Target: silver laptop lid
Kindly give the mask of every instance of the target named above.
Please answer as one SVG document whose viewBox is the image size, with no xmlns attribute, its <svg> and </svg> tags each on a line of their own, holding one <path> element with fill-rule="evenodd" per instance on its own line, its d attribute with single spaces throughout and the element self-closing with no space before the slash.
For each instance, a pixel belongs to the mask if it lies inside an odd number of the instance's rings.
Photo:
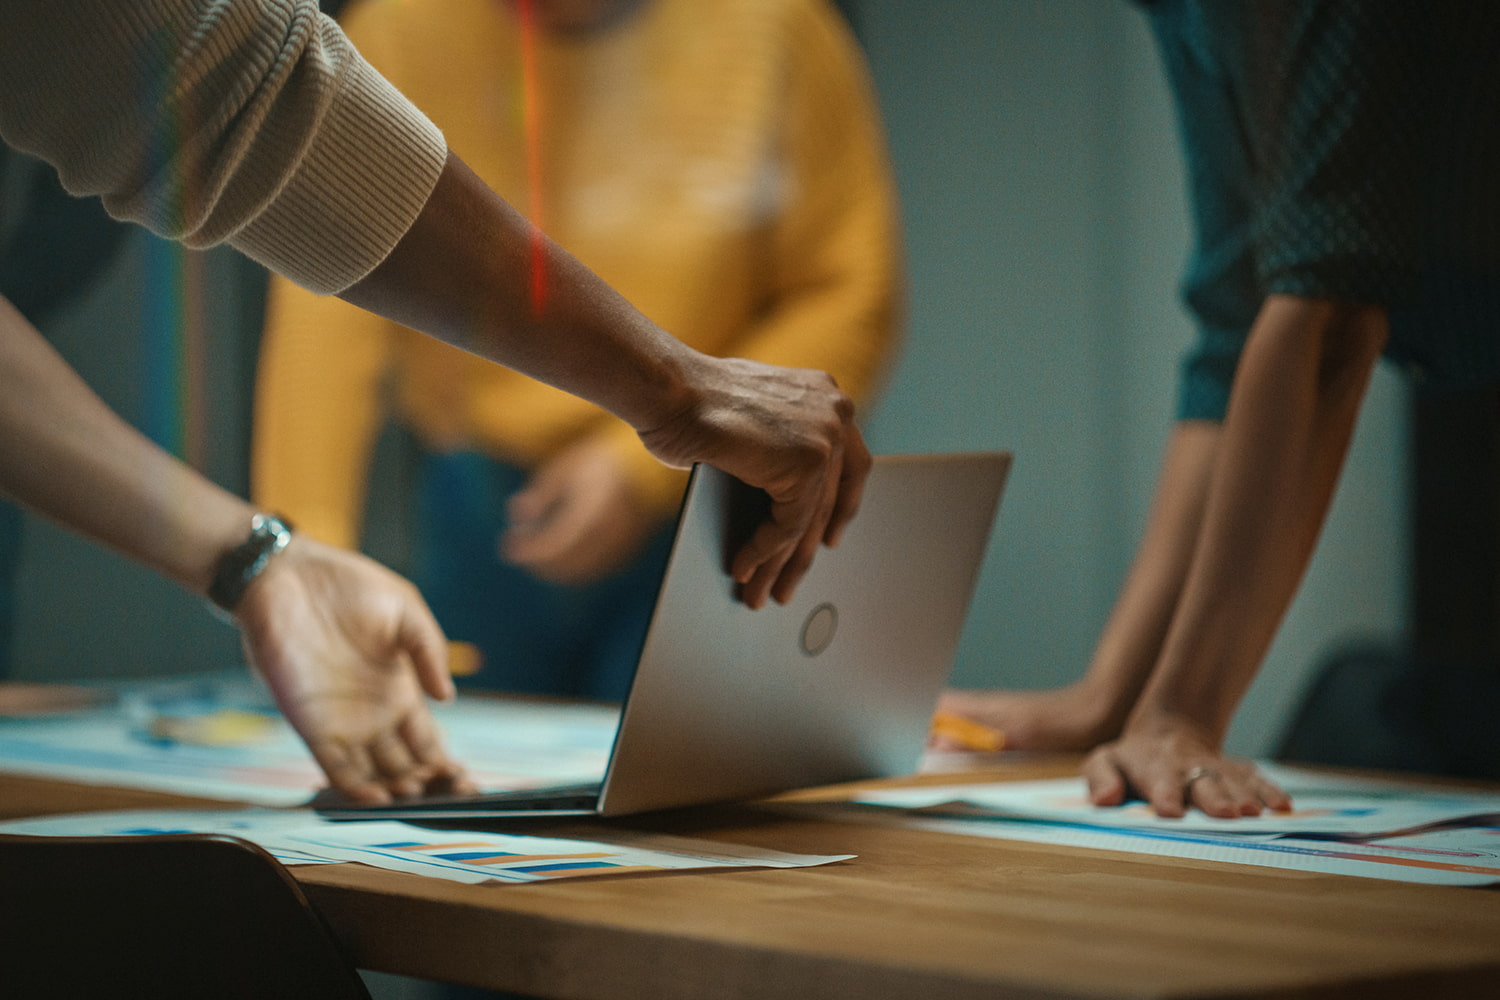
<svg viewBox="0 0 1500 1000">
<path fill-rule="evenodd" d="M 908 773 L 918 765 L 937 696 L 947 680 L 1010 462 L 1009 453 L 877 456 L 859 510 L 836 549 L 821 549 L 790 604 L 752 611 L 739 601 L 726 571 L 729 558 L 764 514 L 764 496 L 712 467 L 695 467 L 669 563 L 616 739 L 599 809 L 607 815 L 753 797 L 799 787 Z"/>
</svg>

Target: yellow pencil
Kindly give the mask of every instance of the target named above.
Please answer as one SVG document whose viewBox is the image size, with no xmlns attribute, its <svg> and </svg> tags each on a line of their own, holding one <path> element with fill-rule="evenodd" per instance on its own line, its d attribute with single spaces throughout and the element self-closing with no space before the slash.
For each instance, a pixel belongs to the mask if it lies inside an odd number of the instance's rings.
<svg viewBox="0 0 1500 1000">
<path fill-rule="evenodd" d="M 932 718 L 932 734 L 949 739 L 965 750 L 980 752 L 993 752 L 1003 748 L 1005 740 L 1002 731 L 948 711 L 938 710 Z"/>
<path fill-rule="evenodd" d="M 483 656 L 479 648 L 472 643 L 454 640 L 449 640 L 447 644 L 448 664 L 449 673 L 456 677 L 467 677 L 478 673 L 482 666 Z"/>
</svg>

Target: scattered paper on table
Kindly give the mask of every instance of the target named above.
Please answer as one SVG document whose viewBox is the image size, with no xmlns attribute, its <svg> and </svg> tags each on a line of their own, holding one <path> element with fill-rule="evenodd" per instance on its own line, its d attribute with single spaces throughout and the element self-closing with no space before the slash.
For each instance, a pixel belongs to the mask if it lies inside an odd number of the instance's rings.
<svg viewBox="0 0 1500 1000">
<path fill-rule="evenodd" d="M 611 830 L 599 840 L 514 835 L 490 832 L 427 829 L 396 821 L 336 822 L 320 819 L 313 811 L 237 810 L 211 811 L 161 810 L 87 813 L 0 823 L 0 833 L 65 836 L 110 836 L 198 832 L 228 834 L 259 844 L 284 864 L 355 862 L 387 869 L 469 883 L 491 882 L 518 883 L 577 877 L 719 868 L 785 868 L 814 866 L 851 859 L 853 855 L 804 855 L 641 832 Z"/>
<path fill-rule="evenodd" d="M 1500 883 L 1500 826 L 1447 829 L 1368 841 L 1321 840 L 1273 835 L 1253 836 L 1184 830 L 1178 833 L 990 818 L 955 819 L 922 814 L 890 812 L 875 821 L 899 823 L 907 828 L 1055 845 L 1269 867 L 1322 874 L 1338 874 L 1435 885 L 1476 886 Z M 852 816 L 847 808 L 826 813 L 831 818 Z"/>
<path fill-rule="evenodd" d="M 1181 818 L 1157 817 L 1146 803 L 1137 801 L 1114 807 L 1091 806 L 1082 778 L 915 787 L 870 793 L 856 799 L 866 804 L 944 812 L 965 812 L 1015 819 L 1028 819 L 1167 832 L 1208 831 L 1237 834 L 1311 834 L 1362 839 L 1393 835 L 1445 823 L 1493 818 L 1500 823 L 1500 796 L 1441 790 L 1413 790 L 1411 785 L 1371 782 L 1266 763 L 1259 768 L 1293 797 L 1295 807 L 1289 812 L 1264 812 L 1260 816 L 1218 819 L 1194 809 Z"/>
<path fill-rule="evenodd" d="M 831 809 L 832 814 L 966 835 L 1433 884 L 1484 885 L 1500 882 L 1500 797 L 1349 777 L 1264 763 L 1258 766 L 1294 796 L 1293 813 L 1223 821 L 1193 811 L 1181 819 L 1161 819 L 1137 802 L 1116 808 L 1096 808 L 1085 802 L 1083 779 L 920 787 L 863 795 L 855 808 Z"/>
<path fill-rule="evenodd" d="M 327 783 L 305 746 L 257 687 L 244 678 L 223 680 L 215 678 L 155 683 L 124 688 L 116 703 L 79 712 L 24 718 L 0 718 L 0 770 L 46 778 L 143 789 L 277 807 L 303 805 Z M 607 705 L 459 697 L 458 701 L 433 706 L 448 747 L 481 787 L 488 790 L 520 789 L 597 780 L 603 773 L 618 721 L 618 709 Z"/>
</svg>

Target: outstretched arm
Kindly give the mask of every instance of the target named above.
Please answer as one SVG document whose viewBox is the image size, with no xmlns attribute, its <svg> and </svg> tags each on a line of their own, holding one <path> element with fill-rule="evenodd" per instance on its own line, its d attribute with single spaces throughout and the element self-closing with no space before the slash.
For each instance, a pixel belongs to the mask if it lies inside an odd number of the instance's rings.
<svg viewBox="0 0 1500 1000">
<path fill-rule="evenodd" d="M 335 788 L 355 800 L 369 802 L 463 783 L 459 767 L 446 755 L 423 696 L 450 697 L 441 631 L 412 585 L 367 559 L 299 536 L 250 584 L 235 611 L 250 661 L 263 675 L 279 707 L 309 746 Z M 0 298 L 0 489 L 25 505 L 156 570 L 192 592 L 206 593 L 220 556 L 245 540 L 255 509 L 168 456 L 111 411 L 8 302 Z"/>
<path fill-rule="evenodd" d="M 433 193 L 416 222 L 385 261 L 341 298 L 601 405 L 630 424 L 657 459 L 680 468 L 698 461 L 710 463 L 771 494 L 772 515 L 733 561 L 731 569 L 747 604 L 756 608 L 769 596 L 786 601 L 822 542 L 833 543 L 855 510 L 872 460 L 853 419 L 853 404 L 825 372 L 789 369 L 743 359 L 720 359 L 695 351 L 650 322 L 582 264 L 543 236 L 451 154 Z M 534 301 L 533 282 L 539 270 L 548 292 Z"/>
<path fill-rule="evenodd" d="M 748 605 L 788 598 L 822 542 L 833 543 L 856 509 L 870 462 L 847 396 L 823 373 L 702 355 L 653 325 L 577 261 L 543 238 L 447 151 L 437 129 L 363 60 L 313 0 L 73 0 L 15 0 L 0 38 L 0 135 L 55 164 L 70 192 L 100 195 L 112 213 L 199 248 L 227 242 L 280 273 L 319 292 L 342 292 L 349 301 L 598 403 L 631 424 L 653 455 L 673 466 L 706 461 L 771 494 L 771 516 L 730 564 Z M 549 294 L 533 302 L 533 281 L 540 277 Z"/>
<path fill-rule="evenodd" d="M 1246 764 L 1222 758 L 1221 745 L 1233 713 L 1256 672 L 1306 569 L 1331 500 L 1369 379 L 1388 336 L 1387 316 L 1383 308 L 1278 295 L 1268 298 L 1253 327 L 1237 373 L 1188 574 L 1157 661 L 1118 741 L 1098 748 L 1084 764 L 1092 798 L 1099 804 L 1117 803 L 1133 788 L 1162 815 L 1179 815 L 1191 804 L 1216 817 L 1258 813 L 1264 806 L 1283 807 L 1288 799 Z"/>
</svg>

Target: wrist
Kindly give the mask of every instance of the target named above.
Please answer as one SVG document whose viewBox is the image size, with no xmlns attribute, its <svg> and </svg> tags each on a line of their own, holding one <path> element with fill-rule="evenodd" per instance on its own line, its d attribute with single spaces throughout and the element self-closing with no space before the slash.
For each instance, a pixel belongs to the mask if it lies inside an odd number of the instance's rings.
<svg viewBox="0 0 1500 1000">
<path fill-rule="evenodd" d="M 682 470 L 704 457 L 703 450 L 710 433 L 704 426 L 704 416 L 717 381 L 724 378 L 716 370 L 723 360 L 685 348 L 658 359 L 651 373 L 650 391 L 638 395 L 646 407 L 638 412 L 620 414 L 635 432 L 640 442 L 657 462 Z"/>
<path fill-rule="evenodd" d="M 292 537 L 291 525 L 284 519 L 274 514 L 257 513 L 251 519 L 248 533 L 239 543 L 222 553 L 216 562 L 206 595 L 214 607 L 225 616 L 232 616 L 241 603 L 247 589 L 289 545 Z"/>
<path fill-rule="evenodd" d="M 633 395 L 642 405 L 640 411 L 620 414 L 640 438 L 667 427 L 679 425 L 685 417 L 698 409 L 705 394 L 703 389 L 710 381 L 709 369 L 719 360 L 678 343 L 670 345 L 642 366 L 640 374 L 642 392 Z"/>
<path fill-rule="evenodd" d="M 1128 715 L 1122 731 L 1159 737 L 1186 732 L 1203 744 L 1214 747 L 1221 747 L 1228 725 L 1216 721 L 1212 713 L 1194 710 L 1186 706 L 1169 703 L 1144 695 Z"/>
<path fill-rule="evenodd" d="M 1135 706 L 1140 688 L 1121 684 L 1116 678 L 1091 671 L 1069 686 L 1075 704 L 1079 707 L 1079 721 L 1092 746 L 1117 738 L 1123 729 Z"/>
</svg>

